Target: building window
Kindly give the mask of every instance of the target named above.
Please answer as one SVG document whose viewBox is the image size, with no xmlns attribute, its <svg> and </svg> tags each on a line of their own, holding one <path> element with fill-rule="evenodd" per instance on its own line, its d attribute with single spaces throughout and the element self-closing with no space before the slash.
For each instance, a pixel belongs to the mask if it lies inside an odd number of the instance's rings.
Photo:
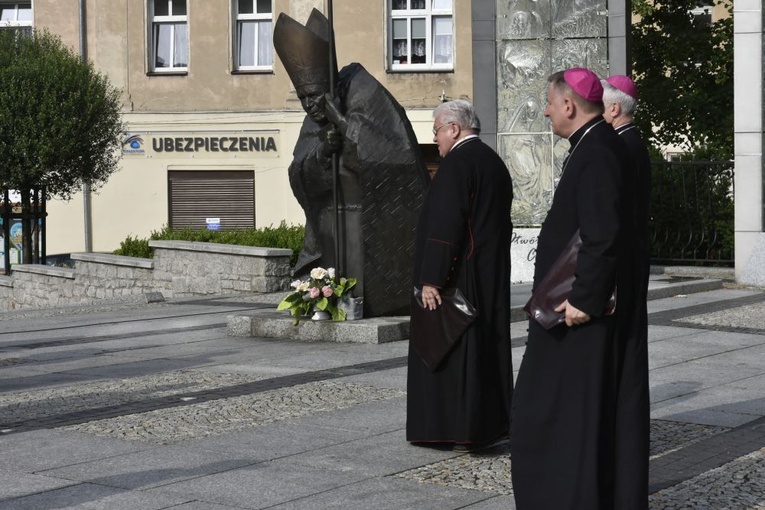
<svg viewBox="0 0 765 510">
<path fill-rule="evenodd" d="M 10 3 L 0 1 L 0 29 L 15 29 L 31 34 L 33 24 L 32 11 L 32 6 L 30 2 L 24 3 Z"/>
<path fill-rule="evenodd" d="M 389 59 L 391 71 L 448 70 L 453 69 L 454 42 L 453 15 L 453 0 L 390 0 L 389 47 L 390 54 Z"/>
<path fill-rule="evenodd" d="M 188 33 L 186 0 L 150 0 L 151 38 L 151 70 L 158 72 L 171 72 L 186 71 L 188 64 Z"/>
<path fill-rule="evenodd" d="M 699 5 L 688 12 L 694 17 L 694 19 L 697 23 L 702 26 L 712 26 L 712 14 L 714 7 L 713 5 Z"/>
<path fill-rule="evenodd" d="M 256 71 L 271 70 L 273 63 L 273 46 L 272 39 L 273 15 L 272 0 L 234 0 L 234 11 L 236 15 L 236 29 L 234 47 L 235 69 L 239 71 Z"/>
</svg>

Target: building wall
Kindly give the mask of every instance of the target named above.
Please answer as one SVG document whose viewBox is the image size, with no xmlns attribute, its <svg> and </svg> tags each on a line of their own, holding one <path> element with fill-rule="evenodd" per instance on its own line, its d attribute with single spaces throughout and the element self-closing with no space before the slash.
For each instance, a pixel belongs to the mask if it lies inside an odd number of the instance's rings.
<svg viewBox="0 0 765 510">
<path fill-rule="evenodd" d="M 763 99 L 763 81 L 765 74 L 763 67 L 765 40 L 763 33 L 763 19 L 765 15 L 760 0 L 734 0 L 734 62 L 735 184 L 735 267 L 737 281 L 747 284 L 765 286 L 765 237 L 763 221 L 763 175 L 765 171 L 765 161 L 763 157 L 765 106 Z"/>
<path fill-rule="evenodd" d="M 287 170 L 304 114 L 285 70 L 275 55 L 273 71 L 256 73 L 233 73 L 231 0 L 187 0 L 189 44 L 188 72 L 182 75 L 149 74 L 147 4 L 146 0 L 86 0 L 87 58 L 122 91 L 127 132 L 147 139 L 162 134 L 173 136 L 216 133 L 223 136 L 266 131 L 276 133 L 277 150 L 268 153 L 162 156 L 150 154 L 123 156 L 119 169 L 92 198 L 92 247 L 94 251 L 113 251 L 126 236 L 144 237 L 168 223 L 168 170 L 221 170 L 244 169 L 255 171 L 256 226 L 266 226 L 284 221 L 301 224 L 305 218 L 289 187 Z M 406 109 L 420 143 L 432 143 L 432 110 L 443 97 L 472 99 L 471 3 L 454 0 L 454 71 L 442 72 L 389 72 L 386 63 L 387 29 L 387 1 L 336 0 L 333 4 L 339 66 L 358 61 L 389 90 Z M 85 250 L 83 200 L 80 194 L 67 203 L 55 200 L 49 202 L 47 253 L 75 252 Z M 78 52 L 79 48 L 79 0 L 33 0 L 35 28 L 47 28 Z M 324 0 L 274 0 L 274 21 L 281 11 L 304 23 L 314 6 L 327 13 Z"/>
</svg>

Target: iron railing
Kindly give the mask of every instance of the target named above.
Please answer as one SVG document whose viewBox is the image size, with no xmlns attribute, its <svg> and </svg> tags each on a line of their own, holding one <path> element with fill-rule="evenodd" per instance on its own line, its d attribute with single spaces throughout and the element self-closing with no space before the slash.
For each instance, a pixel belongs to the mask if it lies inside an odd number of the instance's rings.
<svg viewBox="0 0 765 510">
<path fill-rule="evenodd" d="M 734 237 L 733 162 L 672 162 L 660 161 L 652 163 L 652 186 L 650 231 L 651 235 L 651 258 L 653 264 L 679 265 L 734 266 Z"/>
</svg>

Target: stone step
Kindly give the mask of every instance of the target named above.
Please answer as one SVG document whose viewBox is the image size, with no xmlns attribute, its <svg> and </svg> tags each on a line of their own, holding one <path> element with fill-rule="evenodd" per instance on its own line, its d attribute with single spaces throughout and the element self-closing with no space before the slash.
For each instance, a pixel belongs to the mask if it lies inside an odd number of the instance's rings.
<svg viewBox="0 0 765 510">
<path fill-rule="evenodd" d="M 389 317 L 381 317 L 342 322 L 301 320 L 297 326 L 286 311 L 276 311 L 274 306 L 273 310 L 269 309 L 229 315 L 227 319 L 227 332 L 228 336 L 288 339 L 307 342 L 317 341 L 379 344 L 409 339 L 409 316 Z M 722 288 L 724 280 L 690 276 L 679 276 L 663 274 L 650 276 L 648 297 L 649 300 L 713 290 Z M 511 322 L 524 321 L 528 318 L 521 308 L 530 295 L 531 287 L 528 283 L 523 285 L 513 285 L 512 292 Z"/>
</svg>

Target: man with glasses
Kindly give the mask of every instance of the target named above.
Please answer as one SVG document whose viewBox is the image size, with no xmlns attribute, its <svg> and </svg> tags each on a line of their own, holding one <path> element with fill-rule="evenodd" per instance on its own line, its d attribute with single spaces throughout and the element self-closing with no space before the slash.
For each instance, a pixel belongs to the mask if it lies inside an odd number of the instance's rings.
<svg viewBox="0 0 765 510">
<path fill-rule="evenodd" d="M 477 319 L 469 326 L 439 363 L 426 365 L 418 352 L 426 339 L 413 334 L 410 340 L 407 392 L 407 441 L 421 446 L 449 445 L 456 451 L 474 451 L 488 447 L 505 438 L 508 432 L 512 385 L 512 366 L 510 344 L 510 253 L 512 185 L 508 170 L 499 156 L 479 139 L 480 123 L 471 104 L 461 99 L 441 104 L 434 112 L 433 134 L 442 160 L 428 190 L 417 227 L 415 246 L 414 285 L 421 289 L 421 305 L 434 313 L 443 305 L 442 293 L 456 287 L 478 311 Z M 412 316 L 412 330 L 416 330 L 417 316 Z"/>
</svg>

